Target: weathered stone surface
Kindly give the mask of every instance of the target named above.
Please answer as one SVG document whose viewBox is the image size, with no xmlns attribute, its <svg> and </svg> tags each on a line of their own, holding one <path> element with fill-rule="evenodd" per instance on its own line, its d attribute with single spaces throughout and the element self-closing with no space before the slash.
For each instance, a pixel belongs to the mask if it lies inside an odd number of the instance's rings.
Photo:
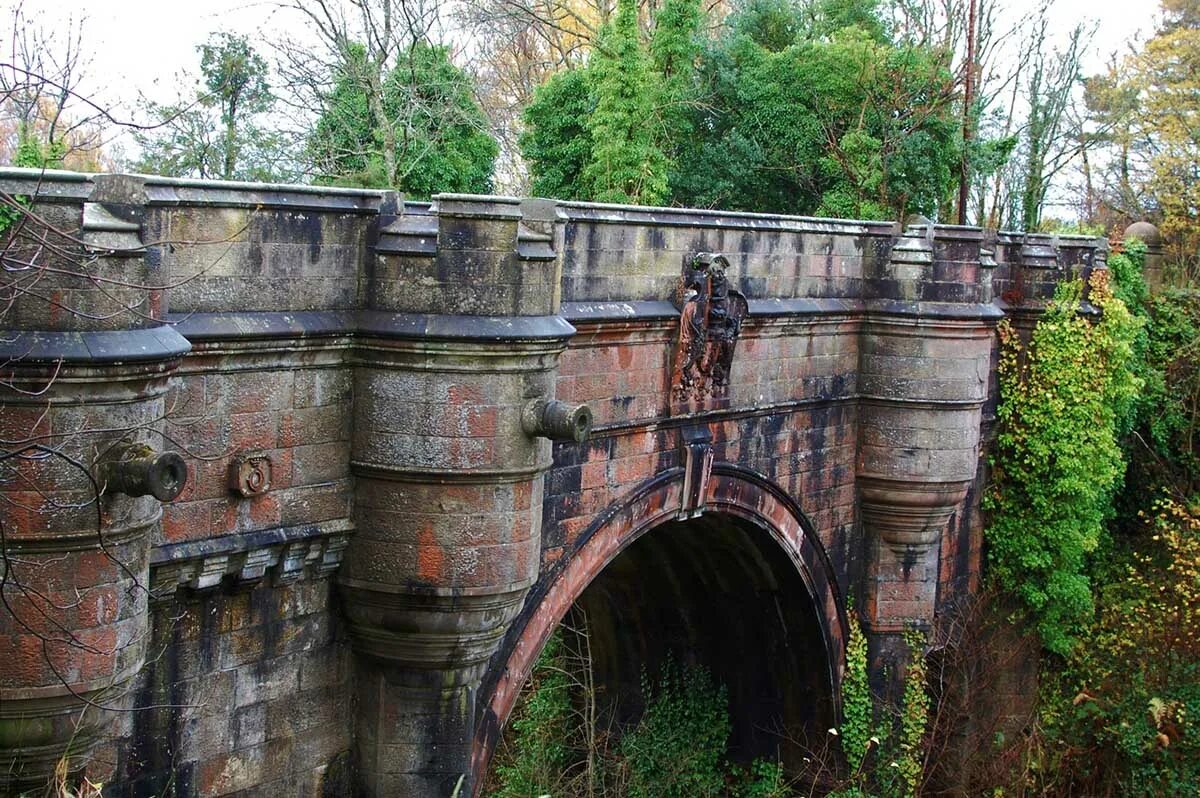
<svg viewBox="0 0 1200 798">
<path fill-rule="evenodd" d="M 947 598 L 976 584 L 981 546 L 978 494 L 994 399 L 995 324 L 1005 311 L 1027 330 L 1060 279 L 1104 267 L 1104 249 L 1092 239 L 1015 235 L 920 223 L 915 226 L 448 195 L 406 204 L 392 193 L 49 173 L 33 203 L 41 215 L 86 240 L 53 288 L 86 318 L 25 297 L 9 313 L 5 370 L 20 391 L 0 394 L 0 435 L 6 448 L 52 440 L 87 469 L 123 438 L 183 456 L 190 479 L 171 501 L 106 494 L 98 521 L 86 475 L 63 458 L 29 458 L 3 483 L 6 541 L 74 641 L 42 646 L 45 629 L 0 617 L 0 713 L 6 786 L 43 781 L 63 753 L 76 755 L 117 794 L 445 796 L 461 776 L 475 790 L 515 695 L 547 635 L 591 581 L 641 535 L 696 515 L 714 542 L 721 523 L 745 525 L 793 569 L 788 581 L 737 570 L 756 592 L 802 586 L 779 600 L 811 614 L 802 646 L 826 705 L 836 704 L 849 595 L 866 623 L 878 662 L 899 663 L 903 630 L 928 625 Z M 682 405 L 672 397 L 681 265 L 699 253 L 719 253 L 728 288 L 746 299 L 735 341 L 721 364 L 721 399 Z M 547 440 L 528 409 L 584 405 L 594 421 L 589 440 Z M 93 713 L 84 734 L 72 734 L 85 695 L 116 682 L 133 713 Z M 757 562 L 763 549 L 681 553 L 675 577 L 720 561 Z M 99 257 L 111 275 L 141 286 L 113 301 L 78 271 Z M 34 193 L 33 173 L 0 171 L 5 191 Z M 40 617 L 36 598 L 6 595 L 21 617 Z"/>
</svg>

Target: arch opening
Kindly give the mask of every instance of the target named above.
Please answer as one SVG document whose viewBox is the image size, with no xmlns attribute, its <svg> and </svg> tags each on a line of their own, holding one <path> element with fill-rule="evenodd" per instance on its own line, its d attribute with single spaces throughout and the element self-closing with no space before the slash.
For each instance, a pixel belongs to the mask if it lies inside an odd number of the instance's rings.
<svg viewBox="0 0 1200 798">
<path fill-rule="evenodd" d="M 727 691 L 730 731 L 724 756 L 732 763 L 745 766 L 758 759 L 781 763 L 788 774 L 802 775 L 804 756 L 823 742 L 836 714 L 835 659 L 840 662 L 840 623 L 829 612 L 837 597 L 813 584 L 829 585 L 824 569 L 816 580 L 811 568 L 815 542 L 797 526 L 791 535 L 765 523 L 763 517 L 732 505 L 687 521 L 656 519 L 617 541 L 585 581 L 554 614 L 546 610 L 556 602 L 545 599 L 518 636 L 537 648 L 517 644 L 505 672 L 528 675 L 537 653 L 556 627 L 561 628 L 563 645 L 576 657 L 586 649 L 596 728 L 619 734 L 633 728 L 645 712 L 644 677 L 654 684 L 666 668 L 679 675 L 698 666 Z M 501 736 L 501 722 L 476 750 L 484 783 L 495 786 L 496 762 L 488 763 Z M 492 720 L 513 720 L 493 710 L 504 707 L 503 692 L 493 695 Z M 502 743 L 503 760 L 515 751 Z M 521 704 L 510 694 L 508 708 Z"/>
<path fill-rule="evenodd" d="M 816 609 L 797 567 L 768 533 L 752 522 L 729 515 L 711 513 L 692 520 L 664 522 L 627 547 L 601 571 L 574 603 L 571 619 L 585 618 L 595 684 L 617 729 L 632 725 L 643 713 L 642 673 L 655 676 L 669 660 L 683 667 L 700 666 L 727 689 L 731 729 L 727 753 L 731 761 L 746 765 L 757 758 L 780 761 L 792 772 L 799 771 L 805 745 L 819 740 L 834 723 L 834 704 L 826 648 Z"/>
</svg>

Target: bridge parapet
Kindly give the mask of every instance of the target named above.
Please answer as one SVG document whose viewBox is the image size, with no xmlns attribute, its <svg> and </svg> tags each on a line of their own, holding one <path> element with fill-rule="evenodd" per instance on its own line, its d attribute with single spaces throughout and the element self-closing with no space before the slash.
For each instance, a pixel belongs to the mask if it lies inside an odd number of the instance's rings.
<svg viewBox="0 0 1200 798">
<path fill-rule="evenodd" d="M 187 654 L 210 669 L 191 683 L 234 683 L 239 715 L 303 695 L 329 710 L 358 694 L 354 725 L 308 741 L 287 727 L 286 744 L 311 753 L 308 771 L 322 772 L 335 753 L 353 745 L 366 794 L 446 795 L 469 764 L 482 674 L 504 667 L 502 641 L 536 606 L 548 581 L 642 486 L 664 479 L 662 517 L 698 516 L 721 504 L 712 472 L 748 474 L 738 492 L 765 485 L 796 502 L 796 523 L 830 571 L 828 596 L 856 594 L 878 652 L 893 656 L 899 631 L 930 623 L 946 586 L 978 570 L 979 520 L 973 511 L 994 390 L 994 325 L 1004 312 L 1031 323 L 1060 278 L 1101 266 L 1104 252 L 1088 239 L 991 234 L 969 228 L 866 222 L 453 195 L 413 204 L 389 192 L 14 171 L 0 172 L 0 188 L 32 196 L 43 219 L 98 247 L 116 295 L 76 276 L 45 275 L 85 313 L 71 315 L 32 293 L 6 316 L 8 369 L 32 381 L 59 369 L 66 377 L 35 398 L 3 393 L 4 439 L 17 441 L 49 405 L 52 426 L 86 415 L 93 427 L 142 429 L 138 443 L 179 442 L 193 476 L 180 495 L 161 507 L 150 497 L 105 499 L 136 530 L 121 558 L 152 593 L 79 627 L 131 640 L 121 665 L 96 664 L 96 673 L 121 681 L 143 661 L 135 637 L 157 605 L 166 619 L 177 597 L 212 606 L 250 585 L 267 592 L 302 583 L 326 592 L 334 574 L 355 655 L 354 677 L 312 666 L 290 681 L 286 674 L 303 652 L 255 658 L 231 643 L 216 655 Z M 262 771 L 226 768 L 239 727 L 201 742 L 170 742 L 201 773 L 199 793 L 220 794 L 236 770 L 239 789 L 281 777 L 264 741 Z M 693 355 L 716 358 L 696 367 L 683 397 L 677 375 L 682 321 L 719 305 Z M 79 536 L 83 521 L 65 512 L 47 524 L 37 545 L 57 552 Z M 1 697 L 25 701 L 52 683 L 31 668 L 0 684 Z M 588 406 L 597 426 L 591 442 L 549 442 L 539 434 L 573 437 L 586 413 L 548 404 L 556 400 Z M 123 577 L 107 570 L 96 584 L 117 591 Z M 220 705 L 200 720 L 231 724 Z M 120 186 L 137 188 L 125 201 L 110 192 Z M 170 703 L 195 703 L 182 686 Z"/>
</svg>

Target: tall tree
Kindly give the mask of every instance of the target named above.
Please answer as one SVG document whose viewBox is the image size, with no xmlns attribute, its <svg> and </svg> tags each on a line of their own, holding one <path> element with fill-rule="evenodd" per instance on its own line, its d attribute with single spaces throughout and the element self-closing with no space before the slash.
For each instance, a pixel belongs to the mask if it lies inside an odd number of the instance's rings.
<svg viewBox="0 0 1200 798">
<path fill-rule="evenodd" d="M 535 91 L 532 102 L 525 109 L 523 115 L 524 128 L 519 141 L 524 160 L 529 165 L 531 174 L 530 192 L 535 196 L 569 199 L 586 199 L 591 195 L 583 180 L 583 173 L 592 155 L 592 137 L 587 122 L 595 108 L 595 97 L 591 85 L 591 73 L 584 67 L 566 70 L 553 75 Z"/>
<path fill-rule="evenodd" d="M 488 124 L 473 98 L 474 88 L 469 76 L 452 63 L 449 48 L 435 43 L 444 38 L 438 3 L 427 0 L 291 0 L 288 4 L 305 22 L 303 39 L 277 41 L 283 71 L 291 91 L 290 105 L 301 112 L 300 125 L 313 131 L 312 109 L 317 109 L 316 134 L 308 137 L 308 170 L 320 180 L 396 187 L 422 196 L 436 191 L 489 190 L 497 146 L 487 131 Z"/>
<path fill-rule="evenodd" d="M 197 48 L 200 59 L 200 73 L 194 94 L 167 105 L 147 103 L 147 110 L 160 121 L 159 126 L 134 135 L 143 152 L 136 169 L 163 175 L 226 179 L 272 180 L 290 177 L 285 136 L 267 126 L 264 118 L 272 110 L 275 100 L 268 82 L 269 71 L 266 62 L 253 48 L 246 37 L 220 33 L 210 37 L 209 41 Z"/>
<path fill-rule="evenodd" d="M 1082 142 L 1077 134 L 1077 127 L 1069 125 L 1070 116 L 1081 81 L 1080 62 L 1088 38 L 1082 25 L 1076 26 L 1069 35 L 1067 47 L 1049 53 L 1046 46 L 1047 20 L 1043 13 L 1036 30 L 1033 49 L 1034 55 L 1025 92 L 1029 110 L 1022 138 L 1024 169 L 1021 179 L 1018 217 L 1010 221 L 1010 225 L 1031 231 L 1038 229 L 1051 180 L 1080 150 Z"/>
<path fill-rule="evenodd" d="M 394 188 L 414 196 L 427 197 L 439 192 L 489 192 L 498 145 L 486 132 L 486 119 L 474 99 L 470 77 L 451 62 L 447 48 L 418 43 L 413 44 L 383 81 L 380 102 L 374 103 L 369 95 L 370 80 L 364 80 L 364 70 L 370 69 L 366 47 L 350 47 L 348 61 L 340 70 L 310 139 L 308 151 L 319 182 Z M 389 138 L 387 130 L 400 133 Z"/>
<path fill-rule="evenodd" d="M 1153 148 L 1148 186 L 1162 215 L 1162 229 L 1172 250 L 1173 260 L 1186 267 L 1192 280 L 1200 275 L 1200 0 L 1163 0 L 1163 24 L 1132 62 L 1133 76 L 1142 98 L 1139 125 Z"/>
<path fill-rule="evenodd" d="M 602 33 L 590 67 L 594 71 L 596 110 L 587 120 L 592 139 L 592 157 L 582 172 L 585 183 L 590 185 L 592 198 L 599 201 L 657 204 L 666 198 L 668 160 L 655 135 L 656 112 L 651 84 L 650 66 L 639 32 L 636 0 L 620 0 L 614 21 Z"/>
<path fill-rule="evenodd" d="M 72 19 L 64 27 L 52 29 L 39 24 L 26 15 L 18 3 L 11 11 L 6 38 L 8 46 L 4 63 L 0 64 L 0 162 L 26 167 L 75 169 L 102 172 L 110 163 L 103 151 L 103 124 L 116 122 L 104 107 L 101 98 L 82 98 L 77 90 L 90 64 L 83 43 L 83 24 Z"/>
</svg>

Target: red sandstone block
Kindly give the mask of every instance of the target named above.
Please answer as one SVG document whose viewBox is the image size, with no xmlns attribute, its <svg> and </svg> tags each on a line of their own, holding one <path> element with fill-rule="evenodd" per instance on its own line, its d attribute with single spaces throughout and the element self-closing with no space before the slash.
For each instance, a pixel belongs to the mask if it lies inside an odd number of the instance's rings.
<svg viewBox="0 0 1200 798">
<path fill-rule="evenodd" d="M 576 376 L 576 401 L 594 401 L 608 398 L 613 394 L 612 385 L 613 381 L 610 375 L 606 373 L 598 374 L 593 373 Z"/>
<path fill-rule="evenodd" d="M 550 567 L 562 557 L 564 550 L 562 547 L 552 547 L 543 550 L 541 554 L 541 561 L 543 569 Z"/>
<path fill-rule="evenodd" d="M 221 386 L 226 392 L 229 402 L 228 408 L 235 412 L 248 413 L 289 408 L 293 406 L 293 373 L 289 371 L 267 371 L 265 372 L 248 372 L 226 375 Z"/>
<path fill-rule="evenodd" d="M 602 462 L 589 462 L 584 464 L 581 468 L 581 480 L 580 485 L 583 490 L 607 486 L 607 463 Z"/>
<path fill-rule="evenodd" d="M 49 405 L 38 405 L 26 406 L 9 405 L 0 407 L 0 438 L 13 444 L 24 441 L 31 440 L 47 435 L 51 432 Z M 5 448 L 12 448 L 8 443 Z"/>
<path fill-rule="evenodd" d="M 882 620 L 886 619 L 927 620 L 931 619 L 933 614 L 933 603 L 932 599 L 928 601 L 893 601 L 879 600 L 878 605 L 878 619 Z"/>
<path fill-rule="evenodd" d="M 164 542 L 171 543 L 201 539 L 211 536 L 215 533 L 213 522 L 213 509 L 219 500 L 201 500 L 178 503 L 170 503 L 163 506 L 162 535 Z"/>
<path fill-rule="evenodd" d="M 164 406 L 164 412 L 167 417 L 179 420 L 203 416 L 206 412 L 204 379 L 201 375 L 176 376 L 170 380 Z"/>
<path fill-rule="evenodd" d="M 645 455 L 640 455 L 614 461 L 610 470 L 613 474 L 615 484 L 626 486 L 633 486 L 653 476 L 655 472 L 653 457 Z"/>
<path fill-rule="evenodd" d="M 493 438 L 497 435 L 499 416 L 499 409 L 493 406 L 475 406 L 468 409 L 465 418 L 467 432 L 470 436 L 480 438 Z"/>
<path fill-rule="evenodd" d="M 570 402 L 579 402 L 579 395 L 577 381 L 576 377 L 568 375 L 564 376 L 561 371 L 555 383 L 555 397 L 560 400 Z"/>
<path fill-rule="evenodd" d="M 331 485 L 306 486 L 289 488 L 279 491 L 277 497 L 281 507 L 281 523 L 287 524 L 311 523 L 348 517 L 350 513 L 350 499 L 349 480 L 340 480 Z"/>
<path fill-rule="evenodd" d="M 473 405 L 484 404 L 487 400 L 480 385 L 469 382 L 448 385 L 448 401 L 453 404 L 466 405 Z"/>
<path fill-rule="evenodd" d="M 591 515 L 580 516 L 564 519 L 559 525 L 562 532 L 563 540 L 568 544 L 572 544 L 591 524 L 594 519 Z"/>
<path fill-rule="evenodd" d="M 272 412 L 253 412 L 249 413 L 236 413 L 229 418 L 229 448 L 233 451 L 256 451 L 274 448 L 278 439 L 277 422 L 277 414 Z"/>
</svg>

